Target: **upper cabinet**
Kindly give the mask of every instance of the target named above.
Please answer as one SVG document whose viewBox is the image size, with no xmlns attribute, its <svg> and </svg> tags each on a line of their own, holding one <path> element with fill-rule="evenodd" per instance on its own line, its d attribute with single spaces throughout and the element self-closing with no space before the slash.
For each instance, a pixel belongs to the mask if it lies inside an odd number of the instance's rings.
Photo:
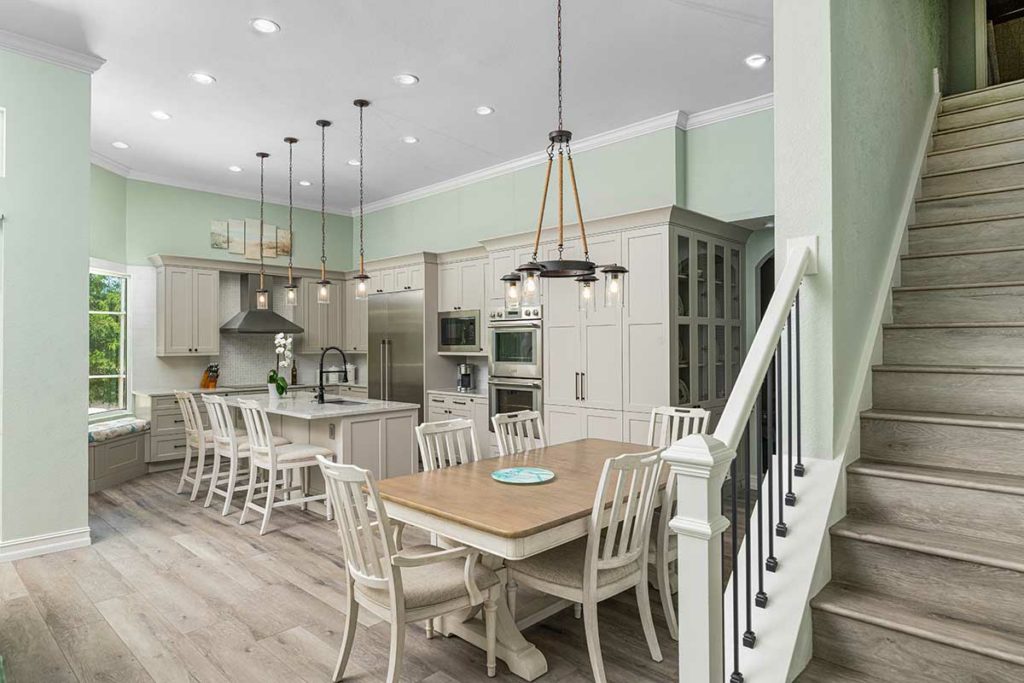
<svg viewBox="0 0 1024 683">
<path fill-rule="evenodd" d="M 304 331 L 300 338 L 299 353 L 321 353 L 326 347 L 343 345 L 343 326 L 345 303 L 345 290 L 344 283 L 334 282 L 330 284 L 330 302 L 324 305 L 318 302 L 318 283 L 311 278 L 304 278 L 300 284 L 300 304 L 302 308 L 302 324 Z"/>
<path fill-rule="evenodd" d="M 441 265 L 438 270 L 438 311 L 482 310 L 485 308 L 485 286 L 484 275 L 487 260 L 482 258 Z"/>
<path fill-rule="evenodd" d="M 364 297 L 362 300 L 357 299 L 357 292 L 358 280 L 348 280 L 345 284 L 345 303 L 343 333 L 343 347 L 346 352 L 353 351 L 367 352 L 368 328 L 368 317 L 367 301 Z"/>
<path fill-rule="evenodd" d="M 368 285 L 370 295 L 391 293 L 401 291 L 421 290 L 424 286 L 424 267 L 422 263 L 413 265 L 369 271 L 370 278 Z"/>
<path fill-rule="evenodd" d="M 219 298 L 219 271 L 179 267 L 159 267 L 157 271 L 157 327 L 156 334 L 157 356 L 217 355 L 219 351 L 220 323 Z"/>
</svg>

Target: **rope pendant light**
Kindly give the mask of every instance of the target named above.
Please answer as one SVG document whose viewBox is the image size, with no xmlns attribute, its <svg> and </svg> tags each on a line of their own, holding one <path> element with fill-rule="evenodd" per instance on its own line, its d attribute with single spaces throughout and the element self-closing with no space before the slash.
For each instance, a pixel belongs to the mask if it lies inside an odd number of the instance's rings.
<svg viewBox="0 0 1024 683">
<path fill-rule="evenodd" d="M 364 253 L 364 115 L 364 109 L 370 105 L 370 101 L 363 99 L 356 99 L 353 103 L 359 110 L 359 243 L 360 247 L 359 258 L 359 273 L 353 277 L 357 282 L 355 299 L 362 300 L 368 298 L 368 283 L 370 276 L 365 272 Z"/>
<path fill-rule="evenodd" d="M 270 156 L 267 152 L 257 152 L 256 156 L 260 159 L 260 236 L 259 240 L 260 258 L 259 287 L 256 292 L 258 310 L 267 310 L 269 306 L 269 293 L 265 286 L 264 249 L 264 160 Z"/>
<path fill-rule="evenodd" d="M 316 125 L 321 127 L 321 260 L 321 278 L 318 282 L 317 298 L 318 304 L 330 304 L 330 288 L 331 282 L 327 279 L 326 270 L 326 221 L 325 202 L 326 190 L 325 167 L 325 130 L 331 125 L 330 121 L 321 119 L 316 121 Z"/>
<path fill-rule="evenodd" d="M 289 146 L 289 165 L 288 176 L 289 194 L 289 245 L 288 282 L 284 287 L 286 295 L 286 305 L 291 306 L 296 306 L 298 302 L 298 285 L 294 282 L 293 271 L 293 253 L 294 249 L 293 228 L 293 145 L 298 142 L 297 138 L 288 136 L 283 139 Z"/>
<path fill-rule="evenodd" d="M 571 149 L 572 133 L 563 125 L 563 61 L 562 38 L 562 0 L 556 0 L 557 70 L 557 129 L 548 134 L 547 163 L 539 216 L 531 261 L 517 268 L 515 272 L 500 278 L 505 284 L 506 306 L 511 308 L 535 304 L 539 291 L 539 278 L 574 278 L 578 284 L 580 308 L 594 308 L 596 300 L 592 286 L 599 280 L 594 274 L 599 267 L 591 261 Z M 538 257 L 548 193 L 557 151 L 558 215 L 558 256 L 556 260 L 539 261 Z M 583 253 L 583 260 L 564 259 L 564 185 L 566 164 L 576 211 Z M 622 305 L 624 301 L 624 276 L 628 271 L 622 267 L 614 264 L 600 267 L 605 279 L 605 305 Z"/>
</svg>

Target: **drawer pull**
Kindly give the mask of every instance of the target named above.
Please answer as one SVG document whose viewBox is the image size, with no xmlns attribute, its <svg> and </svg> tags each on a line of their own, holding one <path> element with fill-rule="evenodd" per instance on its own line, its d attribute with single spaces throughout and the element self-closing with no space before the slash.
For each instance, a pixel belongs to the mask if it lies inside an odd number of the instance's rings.
<svg viewBox="0 0 1024 683">
<path fill-rule="evenodd" d="M 172 447 L 175 449 L 182 449 L 186 447 L 186 444 L 177 444 Z"/>
<path fill-rule="evenodd" d="M 173 421 L 175 424 L 179 424 L 184 422 L 184 419 L 177 419 Z"/>
</svg>

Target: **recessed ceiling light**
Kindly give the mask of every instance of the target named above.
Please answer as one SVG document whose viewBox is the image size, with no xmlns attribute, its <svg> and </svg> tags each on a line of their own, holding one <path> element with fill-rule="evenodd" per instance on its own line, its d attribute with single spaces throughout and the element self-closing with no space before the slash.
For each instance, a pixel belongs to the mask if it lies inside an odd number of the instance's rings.
<svg viewBox="0 0 1024 683">
<path fill-rule="evenodd" d="M 300 186 L 307 187 L 311 185 L 311 182 L 307 180 L 300 180 L 299 183 Z"/>
<path fill-rule="evenodd" d="M 164 111 L 160 110 L 155 110 L 151 112 L 151 115 L 154 119 L 162 121 L 166 121 L 172 119 L 171 115 Z"/>
<path fill-rule="evenodd" d="M 242 172 L 243 169 L 239 166 L 236 165 L 232 165 L 228 167 L 229 172 L 238 173 Z"/>
<path fill-rule="evenodd" d="M 476 107 L 475 111 L 478 115 L 482 116 L 486 116 L 490 115 L 494 113 L 494 108 L 489 106 L 483 105 Z"/>
<path fill-rule="evenodd" d="M 401 141 L 404 143 L 409 144 L 415 144 L 419 142 L 419 139 L 414 136 L 409 135 L 401 137 Z"/>
<path fill-rule="evenodd" d="M 769 56 L 762 54 L 752 54 L 744 59 L 747 66 L 753 69 L 759 69 L 765 66 L 770 60 Z"/>
<path fill-rule="evenodd" d="M 280 31 L 281 29 L 280 25 L 270 19 L 262 18 L 252 18 L 250 22 L 251 27 L 258 32 L 266 34 L 274 33 Z"/>
<path fill-rule="evenodd" d="M 351 159 L 347 161 L 348 165 L 352 166 L 356 166 L 356 167 L 361 165 L 361 162 L 357 159 Z"/>
<path fill-rule="evenodd" d="M 114 148 L 121 150 L 129 149 L 129 144 L 122 141 L 115 141 L 111 143 Z"/>
<path fill-rule="evenodd" d="M 393 79 L 396 83 L 402 86 L 410 86 L 415 85 L 420 81 L 419 77 L 413 74 L 405 73 L 394 75 Z"/>
<path fill-rule="evenodd" d="M 210 85 L 216 82 L 216 78 L 209 74 L 201 72 L 193 72 L 189 74 L 189 78 L 198 84 L 205 85 Z"/>
</svg>

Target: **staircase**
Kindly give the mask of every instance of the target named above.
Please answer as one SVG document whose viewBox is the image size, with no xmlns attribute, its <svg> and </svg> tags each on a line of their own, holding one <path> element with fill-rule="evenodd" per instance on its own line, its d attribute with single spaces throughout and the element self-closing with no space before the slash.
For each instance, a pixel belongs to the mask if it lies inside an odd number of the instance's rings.
<svg viewBox="0 0 1024 683">
<path fill-rule="evenodd" d="M 848 516 L 831 530 L 833 580 L 812 601 L 814 659 L 798 679 L 805 682 L 881 683 L 885 681 L 1024 682 L 1024 80 L 944 99 L 916 210 L 916 224 L 909 228 L 909 254 L 902 258 L 902 285 L 893 291 L 893 323 L 884 327 L 883 364 L 873 369 L 873 408 L 861 416 L 861 459 L 848 467 Z"/>
</svg>

